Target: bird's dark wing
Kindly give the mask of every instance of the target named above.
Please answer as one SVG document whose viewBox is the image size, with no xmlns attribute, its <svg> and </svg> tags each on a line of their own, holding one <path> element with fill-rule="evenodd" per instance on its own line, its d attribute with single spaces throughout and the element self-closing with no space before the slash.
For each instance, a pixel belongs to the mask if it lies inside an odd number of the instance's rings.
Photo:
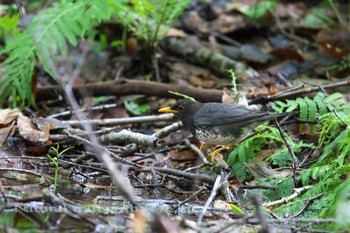
<svg viewBox="0 0 350 233">
<path fill-rule="evenodd" d="M 238 125 L 242 125 L 242 126 L 261 122 L 269 120 L 279 116 L 279 114 L 270 114 L 266 112 L 258 112 L 254 111 L 241 107 L 233 106 L 222 104 L 216 104 L 208 103 L 202 106 L 196 113 L 193 118 L 194 125 L 198 127 L 209 127 L 214 125 L 218 126 L 219 125 L 230 125 L 234 124 Z"/>
</svg>

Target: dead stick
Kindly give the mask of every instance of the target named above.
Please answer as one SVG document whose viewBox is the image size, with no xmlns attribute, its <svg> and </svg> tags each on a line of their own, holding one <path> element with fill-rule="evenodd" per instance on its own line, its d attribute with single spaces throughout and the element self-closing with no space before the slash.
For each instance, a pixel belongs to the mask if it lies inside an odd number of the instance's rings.
<svg viewBox="0 0 350 233">
<path fill-rule="evenodd" d="M 274 121 L 278 130 L 279 130 L 280 135 L 286 145 L 289 152 L 292 158 L 292 167 L 293 177 L 294 185 L 295 189 L 297 187 L 296 174 L 296 169 L 299 168 L 298 161 L 298 160 L 285 135 L 281 128 L 281 127 L 277 119 L 274 119 Z"/>
<path fill-rule="evenodd" d="M 223 94 L 221 90 L 212 90 L 192 87 L 189 85 L 181 85 L 167 84 L 155 82 L 148 82 L 139 80 L 135 80 L 119 79 L 121 80 L 102 82 L 91 83 L 73 86 L 73 91 L 76 96 L 80 96 L 81 91 L 87 92 L 92 96 L 121 96 L 137 94 L 140 95 L 155 96 L 173 98 L 181 98 L 168 92 L 171 91 L 178 92 L 192 97 L 201 102 L 221 102 L 222 94 Z M 53 86 L 49 86 L 38 88 L 37 95 L 37 101 L 41 101 L 57 99 L 57 93 L 62 94 L 62 89 L 58 84 Z"/>
<path fill-rule="evenodd" d="M 284 99 L 288 98 L 292 98 L 298 96 L 310 93 L 319 91 L 323 89 L 332 89 L 345 86 L 349 86 L 350 84 L 350 80 L 344 80 L 346 81 L 341 81 L 324 85 L 320 86 L 303 88 L 299 88 L 295 90 L 287 90 L 282 93 L 283 92 L 278 93 L 274 95 L 270 95 L 265 97 L 256 97 L 258 98 L 252 100 L 249 104 L 264 103 L 272 101 Z"/>
</svg>

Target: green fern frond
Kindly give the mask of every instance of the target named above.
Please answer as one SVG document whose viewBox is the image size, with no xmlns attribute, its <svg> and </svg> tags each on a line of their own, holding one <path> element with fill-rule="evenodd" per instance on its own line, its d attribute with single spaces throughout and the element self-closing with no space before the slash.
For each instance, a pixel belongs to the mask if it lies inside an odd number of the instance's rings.
<svg viewBox="0 0 350 233">
<path fill-rule="evenodd" d="M 277 151 L 266 159 L 267 162 L 271 162 L 274 165 L 276 165 L 280 167 L 289 166 L 291 166 L 290 165 L 292 161 L 292 156 L 291 156 L 287 147 L 285 147 Z M 299 154 L 302 151 L 313 149 L 315 149 L 315 147 L 313 144 L 305 143 L 302 141 L 296 143 L 288 137 L 287 138 L 291 147 L 295 154 Z"/>
<path fill-rule="evenodd" d="M 328 112 L 328 108 L 326 104 L 325 105 L 323 101 L 326 97 L 326 94 L 322 92 L 318 92 L 316 96 L 314 98 L 315 101 L 319 110 L 319 112 L 320 116 L 321 116 L 327 113 Z"/>
<path fill-rule="evenodd" d="M 338 163 L 339 166 L 342 166 L 344 164 L 346 157 L 349 157 L 350 153 L 350 143 L 349 145 L 350 137 L 350 129 L 345 129 L 345 130 L 332 140 L 332 142 L 325 147 L 321 156 L 317 164 L 324 163 L 326 163 L 333 160 Z"/>
<path fill-rule="evenodd" d="M 312 101 L 311 99 L 307 98 L 306 97 L 305 101 L 307 104 L 308 113 L 307 118 L 312 121 L 316 120 L 317 116 L 317 105 L 316 101 Z M 310 124 L 310 132 L 313 132 L 315 124 L 314 126 L 314 124 Z"/>
<path fill-rule="evenodd" d="M 295 100 L 298 105 L 299 109 L 299 116 L 301 120 L 307 120 L 308 118 L 308 104 L 306 100 L 304 100 L 308 98 L 306 97 L 304 98 L 298 98 Z"/>
<path fill-rule="evenodd" d="M 295 108 L 295 104 L 298 104 L 297 108 L 307 108 L 306 113 L 301 113 L 305 116 L 310 117 L 315 117 L 315 104 L 316 106 L 316 116 L 319 116 L 320 121 L 316 126 L 317 133 L 319 134 L 319 144 L 317 147 L 310 144 L 304 144 L 300 142 L 297 144 L 291 144 L 296 148 L 303 149 L 319 149 L 322 153 L 319 159 L 309 167 L 300 171 L 296 177 L 298 184 L 307 185 L 313 185 L 312 188 L 303 193 L 287 203 L 275 207 L 272 211 L 280 216 L 291 215 L 297 214 L 305 207 L 305 203 L 310 202 L 309 205 L 302 213 L 302 217 L 316 218 L 325 217 L 332 217 L 336 214 L 337 208 L 343 204 L 348 204 L 348 192 L 350 189 L 350 180 L 348 177 L 350 170 L 350 166 L 348 162 L 350 158 L 350 126 L 349 128 L 350 120 L 350 106 L 346 105 L 342 95 L 336 94 L 328 96 L 323 93 L 319 93 L 315 97 L 312 104 L 310 101 L 304 98 L 297 101 L 293 101 L 288 104 L 279 102 L 277 108 L 284 110 L 288 108 Z M 292 195 L 291 187 L 293 186 L 290 177 L 283 177 L 277 185 L 274 181 L 267 178 L 259 180 L 265 185 L 278 187 L 278 191 L 263 191 L 266 197 L 273 200 Z M 287 149 L 283 149 L 276 152 L 278 156 L 273 155 L 266 159 L 282 167 L 288 158 L 284 153 Z M 328 224 L 324 229 L 334 229 L 335 225 Z M 288 182 L 290 186 L 287 193 L 285 190 L 286 186 L 280 184 L 286 184 Z M 311 202 L 309 201 L 316 196 L 319 197 Z"/>
<path fill-rule="evenodd" d="M 20 15 L 16 14 L 11 16 L 7 15 L 3 16 L 0 18 L 0 37 L 3 38 L 6 43 L 10 38 L 19 34 L 21 33 L 17 27 L 17 26 L 19 23 L 19 16 Z"/>
<path fill-rule="evenodd" d="M 1 51 L 0 54 L 9 53 L 9 57 L 5 61 L 2 66 L 5 70 L 1 78 L 0 85 L 0 89 L 5 91 L 0 96 L 0 103 L 3 103 L 6 97 L 11 96 L 11 107 L 19 106 L 23 107 L 27 103 L 35 105 L 31 89 L 31 78 L 35 63 L 35 59 L 37 56 L 48 73 L 53 74 L 49 69 L 46 63 L 47 59 L 51 59 L 55 55 L 59 54 L 63 56 L 67 54 L 68 48 L 68 43 L 73 46 L 77 46 L 77 37 L 83 36 L 86 30 L 92 29 L 93 24 L 109 18 L 109 8 L 106 0 L 92 0 L 94 1 L 81 0 L 75 1 L 71 0 L 63 0 L 52 7 L 45 10 L 37 15 L 26 30 L 21 34 L 8 43 L 4 50 Z"/>
<path fill-rule="evenodd" d="M 334 93 L 328 96 L 324 92 L 320 92 L 316 94 L 313 100 L 307 97 L 302 98 L 298 98 L 295 100 L 287 100 L 286 103 L 280 101 L 276 101 L 273 109 L 278 112 L 290 112 L 299 109 L 299 118 L 303 120 L 308 120 L 315 121 L 318 117 L 323 115 L 329 112 L 334 109 L 337 109 L 345 105 L 345 101 L 343 96 L 339 93 Z M 310 132 L 313 132 L 314 125 L 310 125 Z M 300 131 L 303 127 L 303 125 L 300 125 Z"/>
<path fill-rule="evenodd" d="M 327 208 L 322 212 L 323 217 L 331 216 L 335 214 L 338 210 L 339 211 L 341 212 L 345 210 L 338 209 L 341 208 L 345 203 L 345 208 L 349 208 L 349 195 L 348 197 L 350 190 L 350 179 L 346 179 L 346 180 L 340 183 L 333 191 L 334 197 L 329 204 L 329 208 Z M 343 220 L 348 220 L 349 214 L 347 209 L 346 211 L 347 214 Z M 347 221 L 348 230 L 349 228 L 349 222 Z"/>
<path fill-rule="evenodd" d="M 266 182 L 266 179 L 262 180 L 264 179 L 257 180 L 257 184 L 266 185 L 279 188 L 276 190 L 266 190 L 262 192 L 264 196 L 268 198 L 268 200 L 276 200 L 287 196 L 291 194 L 294 186 L 292 176 L 288 176 L 286 177 L 281 180 L 282 179 L 275 178 L 268 182 Z"/>
<path fill-rule="evenodd" d="M 346 102 L 342 94 L 340 93 L 333 93 L 325 98 L 324 101 L 326 105 L 329 109 L 329 110 L 336 109 L 337 109 L 342 106 L 346 104 Z"/>
<path fill-rule="evenodd" d="M 336 137 L 344 130 L 349 130 L 345 127 L 350 124 L 350 117 L 348 113 L 350 111 L 350 107 L 349 105 L 345 105 L 341 107 L 338 107 L 337 114 L 331 113 L 326 114 L 320 117 L 320 121 L 317 125 L 316 127 L 319 137 L 319 147 L 327 146 L 331 144 L 337 143 L 340 138 L 341 140 L 340 136 L 337 140 Z M 344 125 L 344 123 L 346 124 L 348 125 Z"/>
<path fill-rule="evenodd" d="M 286 204 L 274 209 L 274 212 L 282 215 L 287 213 L 292 214 L 298 213 L 303 205 L 299 203 L 304 203 L 316 195 L 323 194 L 319 198 L 313 201 L 303 215 L 303 217 L 334 217 L 337 207 L 342 204 L 345 200 L 339 201 L 340 197 L 344 195 L 350 188 L 350 181 L 347 177 L 350 171 L 350 166 L 348 163 L 350 152 L 350 127 L 344 128 L 344 123 L 348 125 L 350 122 L 350 117 L 348 113 L 350 108 L 348 105 L 343 105 L 343 99 L 341 95 L 335 95 L 328 99 L 325 95 L 318 95 L 318 103 L 321 99 L 325 102 L 338 102 L 339 104 L 336 109 L 337 115 L 333 113 L 328 113 L 320 117 L 320 121 L 317 127 L 321 135 L 319 140 L 325 148 L 323 149 L 321 157 L 310 167 L 302 171 L 297 179 L 301 181 L 302 185 L 314 185 L 311 189 L 306 192 L 292 201 Z M 333 225 L 328 228 L 333 230 Z"/>
<path fill-rule="evenodd" d="M 248 169 L 244 165 L 244 163 L 248 163 L 254 161 L 254 158 L 260 155 L 260 151 L 262 150 L 263 146 L 265 146 L 267 141 L 283 144 L 283 141 L 277 128 L 272 127 L 264 125 L 257 126 L 257 131 L 269 131 L 266 133 L 258 133 L 242 142 L 238 147 L 234 148 L 234 150 L 230 152 L 227 162 L 232 168 L 233 175 L 237 177 L 241 182 L 244 178 L 249 177 L 248 173 Z M 240 165 L 243 169 L 237 169 Z"/>
<path fill-rule="evenodd" d="M 336 109 L 346 104 L 343 96 L 339 93 L 334 93 L 328 96 L 322 92 L 318 92 L 312 101 L 309 97 L 299 98 L 295 100 L 287 100 L 285 103 L 281 101 L 276 101 L 273 109 L 278 112 L 290 112 L 299 109 L 300 114 L 299 118 L 306 120 L 315 120 L 318 114 L 320 116 L 330 111 L 328 109 Z"/>
<path fill-rule="evenodd" d="M 28 32 L 24 32 L 13 39 L 8 45 L 3 52 L 9 52 L 9 56 L 0 67 L 7 67 L 2 74 L 2 77 L 0 83 L 0 89 L 4 91 L 2 93 L 0 96 L 0 103 L 4 103 L 5 98 L 10 96 L 11 98 L 10 106 L 13 107 L 19 106 L 20 108 L 24 107 L 27 100 L 30 104 L 35 105 L 34 99 L 32 93 L 32 81 L 31 76 L 32 76 L 35 63 L 35 55 L 33 47 L 32 39 Z"/>
<path fill-rule="evenodd" d="M 272 210 L 280 216 L 293 215 L 300 212 L 305 207 L 305 203 L 310 202 L 308 208 L 303 211 L 302 217 L 309 218 L 320 218 L 334 217 L 337 207 L 346 201 L 348 201 L 348 192 L 350 188 L 350 179 L 343 179 L 350 171 L 350 165 L 338 167 L 335 162 L 333 164 L 308 169 L 302 172 L 300 178 L 302 181 L 303 185 L 312 184 L 312 188 L 303 193 L 299 196 L 285 204 L 276 207 Z M 322 195 L 311 202 L 309 200 L 317 195 Z M 290 192 L 282 196 L 283 198 L 292 194 L 291 189 Z M 333 229 L 335 225 L 327 225 L 328 229 Z M 277 195 L 270 191 L 264 194 Z M 288 178 L 284 178 L 283 182 L 288 181 Z M 311 182 L 310 178 L 315 178 Z M 278 186 L 280 190 L 282 188 Z"/>
</svg>

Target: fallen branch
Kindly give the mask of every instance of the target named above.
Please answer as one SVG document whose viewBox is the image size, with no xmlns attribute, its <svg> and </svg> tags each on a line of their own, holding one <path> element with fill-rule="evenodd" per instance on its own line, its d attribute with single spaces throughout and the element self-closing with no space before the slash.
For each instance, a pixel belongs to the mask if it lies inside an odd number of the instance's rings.
<svg viewBox="0 0 350 233">
<path fill-rule="evenodd" d="M 108 134 L 99 136 L 99 141 L 103 144 L 115 143 L 120 144 L 118 143 L 129 142 L 135 143 L 138 145 L 144 146 L 155 147 L 156 145 L 157 137 L 151 136 L 153 135 L 149 135 L 133 132 L 125 129 L 118 132 L 112 132 Z"/>
<path fill-rule="evenodd" d="M 72 126 L 80 126 L 83 124 L 89 124 L 101 126 L 110 126 L 128 124 L 133 124 L 150 122 L 167 121 L 171 120 L 175 117 L 174 116 L 173 114 L 160 114 L 162 115 L 146 116 L 133 117 L 121 118 L 114 118 L 94 119 L 78 120 L 74 120 L 62 121 L 63 124 L 68 124 Z"/>
<path fill-rule="evenodd" d="M 350 80 L 344 80 L 346 81 L 341 81 L 328 84 L 319 86 L 309 87 L 304 88 L 304 86 L 298 86 L 300 87 L 290 89 L 283 92 L 278 93 L 274 95 L 264 96 L 260 96 L 254 99 L 249 102 L 250 105 L 255 104 L 261 104 L 266 103 L 271 101 L 287 99 L 288 98 L 295 98 L 295 97 L 323 90 L 324 89 L 332 89 L 340 87 L 349 86 L 350 84 Z"/>
<path fill-rule="evenodd" d="M 262 206 L 267 207 L 271 207 L 276 205 L 288 203 L 289 201 L 294 199 L 300 195 L 303 192 L 312 188 L 313 187 L 312 185 L 308 185 L 300 188 L 294 188 L 294 193 L 291 195 L 285 198 L 282 198 L 278 200 L 272 202 L 264 203 L 263 202 Z"/>
<path fill-rule="evenodd" d="M 156 82 L 137 80 L 120 79 L 115 81 L 99 82 L 77 85 L 72 88 L 73 92 L 76 97 L 87 97 L 80 94 L 81 93 L 88 93 L 92 96 L 96 97 L 101 96 L 123 96 L 136 94 L 139 95 L 154 96 L 172 98 L 181 98 L 168 92 L 171 91 L 181 93 L 192 97 L 201 102 L 221 102 L 222 94 L 223 94 L 221 90 L 204 89 L 191 87 L 190 85 L 181 85 L 167 84 Z M 63 91 L 59 85 L 39 87 L 37 91 L 37 101 L 44 101 L 57 99 L 57 94 L 63 95 Z"/>
</svg>

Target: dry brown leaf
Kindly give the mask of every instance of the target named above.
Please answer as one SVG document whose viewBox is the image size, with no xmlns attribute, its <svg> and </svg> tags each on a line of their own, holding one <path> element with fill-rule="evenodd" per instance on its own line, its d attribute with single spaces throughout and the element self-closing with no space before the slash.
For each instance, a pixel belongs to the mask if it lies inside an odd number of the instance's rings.
<svg viewBox="0 0 350 233">
<path fill-rule="evenodd" d="M 213 204 L 213 205 L 215 208 L 226 209 L 231 210 L 230 204 L 224 201 L 220 200 L 215 200 Z"/>
<path fill-rule="evenodd" d="M 22 114 L 19 114 L 17 121 L 17 125 L 19 130 L 20 135 L 24 137 L 26 140 L 34 142 L 46 142 L 49 138 L 49 134 L 48 130 L 43 131 L 38 129 L 36 125 L 32 122 L 32 120 Z"/>
<path fill-rule="evenodd" d="M 180 30 L 175 28 L 171 28 L 167 31 L 166 36 L 167 37 L 185 37 L 188 35 L 182 30 Z"/>
<path fill-rule="evenodd" d="M 239 29 L 247 27 L 247 23 L 243 15 L 221 15 L 212 23 L 212 27 L 214 31 L 215 29 L 221 33 L 226 33 L 233 32 Z"/>
<path fill-rule="evenodd" d="M 0 128 L 0 146 L 3 145 L 4 145 L 4 144 L 7 140 L 8 136 L 10 135 L 12 131 L 15 127 L 13 126 L 9 126 L 11 127 Z"/>
<path fill-rule="evenodd" d="M 71 128 L 71 126 L 69 124 L 57 119 L 53 118 L 47 118 L 37 117 L 39 118 L 32 119 L 33 123 L 41 130 L 45 130 L 50 129 L 48 130 L 55 129 L 64 129 Z"/>
<path fill-rule="evenodd" d="M 350 51 L 350 44 L 349 46 L 350 38 L 350 32 L 344 29 L 340 28 L 329 28 L 319 31 L 319 32 L 316 37 L 316 42 L 321 46 L 320 51 L 324 50 L 325 52 L 333 57 L 340 58 L 347 56 Z"/>
<path fill-rule="evenodd" d="M 16 108 L 17 109 L 6 109 L 0 110 L 0 124 L 6 125 L 10 123 L 17 118 L 20 113 L 20 110 Z"/>
</svg>

